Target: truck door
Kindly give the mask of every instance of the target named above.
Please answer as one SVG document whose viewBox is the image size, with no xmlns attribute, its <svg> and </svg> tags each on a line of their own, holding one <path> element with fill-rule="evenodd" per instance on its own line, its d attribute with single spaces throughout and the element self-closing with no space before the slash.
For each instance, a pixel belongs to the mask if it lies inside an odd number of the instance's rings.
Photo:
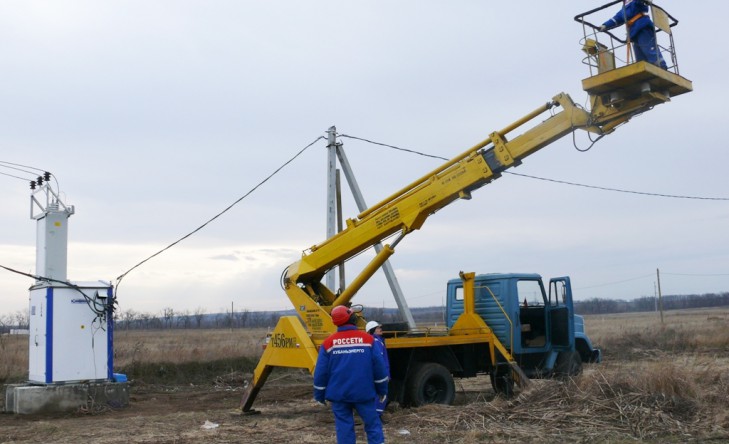
<svg viewBox="0 0 729 444">
<path fill-rule="evenodd" d="M 548 305 L 547 310 L 548 310 L 549 328 L 552 345 L 555 349 L 561 349 L 570 350 L 574 348 L 574 318 L 572 297 L 570 281 L 569 277 L 550 278 Z"/>
<path fill-rule="evenodd" d="M 518 308 L 519 330 L 522 349 L 530 349 L 529 352 L 533 352 L 537 349 L 542 350 L 548 347 L 549 333 L 547 328 L 548 320 L 547 315 L 548 302 L 545 295 L 545 291 L 540 277 L 536 276 L 519 279 L 516 285 L 517 292 L 515 301 Z"/>
</svg>

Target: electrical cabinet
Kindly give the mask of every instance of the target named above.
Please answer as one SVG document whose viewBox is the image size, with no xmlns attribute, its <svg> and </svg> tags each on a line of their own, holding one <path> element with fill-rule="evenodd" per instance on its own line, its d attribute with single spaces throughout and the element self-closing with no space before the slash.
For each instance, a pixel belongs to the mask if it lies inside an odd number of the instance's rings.
<svg viewBox="0 0 729 444">
<path fill-rule="evenodd" d="M 30 383 L 50 384 L 57 383 L 111 380 L 113 368 L 113 323 L 111 307 L 113 295 L 111 284 L 100 281 L 93 282 L 75 283 L 70 286 L 43 283 L 30 288 L 29 344 L 29 379 Z"/>
</svg>

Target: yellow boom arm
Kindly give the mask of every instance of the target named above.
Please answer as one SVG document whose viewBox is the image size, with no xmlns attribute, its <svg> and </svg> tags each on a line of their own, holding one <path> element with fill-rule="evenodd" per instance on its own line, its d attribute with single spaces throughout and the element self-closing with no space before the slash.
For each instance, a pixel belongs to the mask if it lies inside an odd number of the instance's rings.
<svg viewBox="0 0 729 444">
<path fill-rule="evenodd" d="M 312 246 L 298 261 L 287 268 L 284 277 L 284 289 L 313 335 L 325 335 L 335 331 L 328 314 L 334 306 L 347 303 L 394 251 L 394 246 L 405 235 L 420 228 L 429 216 L 458 199 L 470 199 L 471 192 L 499 177 L 504 170 L 519 164 L 526 157 L 577 129 L 581 129 L 601 136 L 610 132 L 633 117 L 669 100 L 670 96 L 691 91 L 691 82 L 678 75 L 643 62 L 640 62 L 584 80 L 582 85 L 589 94 L 592 107 L 590 112 L 575 104 L 566 93 L 559 94 L 550 101 L 500 131 L 493 132 L 484 140 L 351 219 L 344 230 L 319 244 Z M 348 287 L 338 296 L 320 282 L 328 270 L 398 232 L 399 236 L 393 245 L 387 245 Z M 511 139 L 507 138 L 512 132 L 522 128 L 547 111 L 553 109 L 557 112 Z"/>
</svg>

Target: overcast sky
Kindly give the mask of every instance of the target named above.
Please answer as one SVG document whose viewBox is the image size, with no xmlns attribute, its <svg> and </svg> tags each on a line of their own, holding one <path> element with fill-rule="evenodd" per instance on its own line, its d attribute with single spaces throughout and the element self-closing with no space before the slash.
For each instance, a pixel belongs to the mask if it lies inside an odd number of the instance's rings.
<svg viewBox="0 0 729 444">
<path fill-rule="evenodd" d="M 50 171 L 58 181 L 64 202 L 77 208 L 69 223 L 68 278 L 75 281 L 110 280 L 197 227 L 241 197 L 334 124 L 340 133 L 444 157 L 453 157 L 564 91 L 585 104 L 581 81 L 590 74 L 581 61 L 582 28 L 572 17 L 601 4 L 592 2 L 390 1 L 58 1 L 4 1 L 0 3 L 0 160 Z M 664 295 L 729 291 L 729 201 L 677 199 L 596 190 L 506 175 L 475 193 L 471 201 L 457 202 L 430 218 L 421 231 L 406 237 L 391 260 L 410 306 L 441 305 L 446 281 L 464 272 L 537 272 L 546 277 L 571 275 L 576 299 L 654 296 L 657 267 Z M 589 185 L 661 194 L 729 198 L 729 148 L 722 135 L 727 125 L 727 48 L 720 42 L 729 3 L 717 0 L 701 2 L 667 1 L 659 3 L 681 22 L 674 30 L 681 74 L 693 81 L 695 90 L 636 118 L 582 154 L 568 136 L 526 159 L 514 172 Z M 326 142 L 319 141 L 235 207 L 198 233 L 128 274 L 118 289 L 119 308 L 154 313 L 171 306 L 178 312 L 204 307 L 209 313 L 230 308 L 254 310 L 292 308 L 278 281 L 283 269 L 326 235 Z M 373 204 L 443 162 L 346 138 L 341 140 L 368 203 Z M 35 221 L 28 216 L 30 191 L 26 181 L 0 174 L 0 265 L 35 273 Z M 26 309 L 31 279 L 0 269 L 0 314 Z M 378 306 L 396 306 L 380 274 L 352 302 Z M 358 213 L 350 198 L 344 198 L 345 218 Z M 0 173 L 31 177 L 25 173 L 0 166 Z M 574 141 L 582 149 L 590 142 L 579 132 Z M 362 261 L 357 260 L 346 270 L 351 280 Z"/>
</svg>

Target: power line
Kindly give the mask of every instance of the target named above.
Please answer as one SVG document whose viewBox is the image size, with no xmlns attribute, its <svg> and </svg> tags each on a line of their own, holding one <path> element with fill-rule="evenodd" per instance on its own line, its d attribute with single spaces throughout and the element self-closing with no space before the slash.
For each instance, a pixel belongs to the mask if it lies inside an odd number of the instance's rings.
<svg viewBox="0 0 729 444">
<path fill-rule="evenodd" d="M 56 283 L 61 284 L 64 286 L 75 290 L 81 294 L 89 307 L 96 315 L 96 319 L 103 318 L 106 314 L 106 306 L 92 299 L 82 291 L 80 287 L 68 281 L 64 281 L 47 277 L 24 272 L 8 267 L 0 265 L 0 268 L 21 275 L 32 278 L 37 281 L 44 281 L 50 283 Z M 114 301 L 115 302 L 110 307 L 112 313 L 115 309 L 116 301 Z"/>
<path fill-rule="evenodd" d="M 654 193 L 621 189 L 583 184 L 572 182 L 529 175 L 507 171 L 503 173 L 527 178 L 580 187 L 616 192 L 658 197 L 678 199 L 706 200 L 719 201 L 729 201 L 729 198 L 717 197 L 704 197 L 696 196 L 676 195 L 660 193 Z M 422 156 L 432 158 L 448 161 L 450 159 L 413 150 L 399 147 L 354 136 L 342 134 L 337 134 L 342 137 L 358 140 L 372 144 L 389 148 Z"/>
<path fill-rule="evenodd" d="M 4 168 L 19 171 L 34 176 L 29 178 L 15 175 L 3 172 L 0 172 L 0 175 L 4 175 L 10 177 L 25 181 L 29 183 L 34 182 L 39 185 L 41 184 L 43 180 L 48 181 L 51 176 L 56 184 L 56 191 L 60 193 L 60 186 L 56 176 L 44 169 L 26 165 L 5 161 L 0 160 L 0 168 Z M 36 175 L 37 173 L 33 171 L 28 171 L 27 168 L 42 173 L 42 175 Z"/>
<path fill-rule="evenodd" d="M 627 282 L 629 282 L 643 279 L 653 277 L 650 273 L 649 275 L 645 275 L 618 281 L 610 282 L 591 286 L 575 288 L 575 290 L 581 290 L 588 289 L 597 288 L 615 285 Z"/>
<path fill-rule="evenodd" d="M 198 227 L 192 231 L 173 242 L 135 265 L 119 276 L 117 278 L 117 283 L 116 288 L 118 291 L 118 287 L 121 281 L 127 274 L 153 258 L 168 250 L 182 241 L 188 238 L 202 229 L 232 208 L 255 191 L 266 182 L 278 173 L 310 147 L 320 140 L 325 138 L 322 136 L 319 137 L 302 149 L 291 158 L 280 166 L 272 173 L 256 185 L 246 193 L 231 204 Z"/>
<path fill-rule="evenodd" d="M 28 182 L 32 180 L 32 179 L 21 177 L 12 174 L 1 172 L 0 171 L 0 175 L 2 175 L 18 179 Z"/>
<path fill-rule="evenodd" d="M 707 274 L 701 274 L 679 273 L 669 273 L 661 271 L 661 275 L 683 276 L 696 277 L 710 277 L 725 276 L 729 276 L 729 273 Z"/>
<path fill-rule="evenodd" d="M 0 161 L 0 168 L 4 168 L 17 171 L 31 175 L 31 178 L 25 177 L 21 177 L 10 173 L 0 172 L 0 174 L 10 177 L 19 179 L 25 181 L 30 181 L 35 179 L 36 173 L 23 168 L 35 168 L 23 165 L 13 163 L 4 161 Z M 43 171 L 44 170 L 36 169 L 39 171 Z"/>
<path fill-rule="evenodd" d="M 433 158 L 448 161 L 449 159 L 439 156 L 424 153 L 413 150 L 398 147 L 391 145 L 386 144 L 372 141 L 367 139 L 357 137 L 343 134 L 337 134 L 341 137 L 353 139 L 363 141 L 372 144 L 386 147 L 405 152 L 416 154 L 421 156 Z"/>
<path fill-rule="evenodd" d="M 580 187 L 590 188 L 599 190 L 633 194 L 680 199 L 706 200 L 723 201 L 729 201 L 729 198 L 711 197 L 688 196 L 684 195 L 676 195 L 636 191 L 605 187 L 583 184 L 535 176 L 511 172 L 505 172 L 508 174 L 539 180 L 563 184 Z"/>
<path fill-rule="evenodd" d="M 6 161 L 1 161 L 0 159 L 0 164 L 10 165 L 16 167 L 28 168 L 34 170 L 41 172 L 45 172 L 46 170 L 31 166 L 20 164 L 10 162 Z M 28 172 L 31 174 L 35 174 L 36 173 Z M 17 169 L 19 168 L 15 168 L 13 169 Z M 12 167 L 7 167 L 10 168 Z"/>
</svg>

